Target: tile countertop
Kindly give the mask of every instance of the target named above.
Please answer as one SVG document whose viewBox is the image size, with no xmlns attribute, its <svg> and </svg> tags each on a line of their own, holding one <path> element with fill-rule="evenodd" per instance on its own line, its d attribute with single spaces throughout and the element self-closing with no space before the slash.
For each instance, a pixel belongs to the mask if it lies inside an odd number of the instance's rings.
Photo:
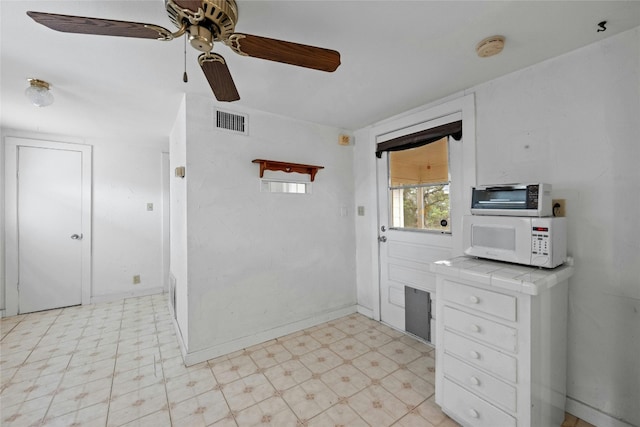
<svg viewBox="0 0 640 427">
<path fill-rule="evenodd" d="M 572 276 L 574 271 L 574 267 L 566 264 L 552 269 L 545 269 L 493 261 L 464 256 L 433 262 L 430 266 L 431 272 L 445 276 L 470 280 L 490 286 L 531 295 L 537 295 Z"/>
</svg>

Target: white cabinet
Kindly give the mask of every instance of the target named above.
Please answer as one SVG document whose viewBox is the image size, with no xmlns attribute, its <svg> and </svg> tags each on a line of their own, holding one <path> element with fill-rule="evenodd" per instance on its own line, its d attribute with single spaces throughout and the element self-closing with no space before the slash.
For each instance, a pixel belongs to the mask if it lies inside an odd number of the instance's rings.
<svg viewBox="0 0 640 427">
<path fill-rule="evenodd" d="M 559 426 L 563 423 L 566 392 L 566 352 L 567 296 L 568 279 L 573 273 L 573 267 L 563 266 L 549 271 L 464 257 L 433 263 L 432 268 L 436 275 L 436 401 L 449 416 L 464 426 L 519 427 Z"/>
</svg>

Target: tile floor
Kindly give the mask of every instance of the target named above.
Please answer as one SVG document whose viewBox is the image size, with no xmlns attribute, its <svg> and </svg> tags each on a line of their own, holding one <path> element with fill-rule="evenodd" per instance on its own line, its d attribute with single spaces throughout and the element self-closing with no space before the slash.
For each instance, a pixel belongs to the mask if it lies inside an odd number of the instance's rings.
<svg viewBox="0 0 640 427">
<path fill-rule="evenodd" d="M 2 319 L 0 333 L 0 426 L 250 426 L 257 425 L 288 426 L 421 426 L 458 426 L 434 403 L 434 351 L 432 347 L 360 315 L 352 315 L 187 368 L 183 364 L 164 294 L 115 302 L 53 310 Z"/>
</svg>

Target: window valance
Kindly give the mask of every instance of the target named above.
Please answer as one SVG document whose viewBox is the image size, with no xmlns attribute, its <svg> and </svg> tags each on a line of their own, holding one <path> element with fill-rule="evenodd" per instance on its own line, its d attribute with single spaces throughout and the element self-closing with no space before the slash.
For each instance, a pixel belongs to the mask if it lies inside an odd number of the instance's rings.
<svg viewBox="0 0 640 427">
<path fill-rule="evenodd" d="M 450 136 L 454 139 L 459 141 L 462 136 L 462 120 L 449 123 L 410 134 L 401 136 L 384 142 L 378 143 L 376 149 L 376 155 L 379 159 L 384 151 L 397 151 L 415 148 L 432 143 L 444 137 Z"/>
</svg>

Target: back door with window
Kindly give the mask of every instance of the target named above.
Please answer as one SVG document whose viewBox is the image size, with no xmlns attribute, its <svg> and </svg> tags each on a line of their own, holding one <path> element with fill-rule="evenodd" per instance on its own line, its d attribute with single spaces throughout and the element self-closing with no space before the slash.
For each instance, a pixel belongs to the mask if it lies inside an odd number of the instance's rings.
<svg viewBox="0 0 640 427">
<path fill-rule="evenodd" d="M 456 201 L 461 197 L 452 197 L 452 192 L 460 191 L 461 142 L 447 136 L 437 141 L 421 147 L 383 153 L 377 162 L 379 217 L 380 313 L 382 321 L 400 330 L 405 330 L 405 286 L 435 294 L 435 276 L 428 270 L 431 262 L 452 257 L 451 200 Z"/>
</svg>

